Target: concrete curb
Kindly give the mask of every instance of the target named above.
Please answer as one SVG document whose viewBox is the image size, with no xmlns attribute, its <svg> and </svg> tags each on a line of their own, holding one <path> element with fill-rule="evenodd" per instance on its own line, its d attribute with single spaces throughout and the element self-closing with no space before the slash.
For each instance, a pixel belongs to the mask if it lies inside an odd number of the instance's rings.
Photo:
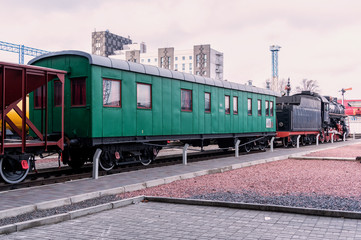
<svg viewBox="0 0 361 240">
<path fill-rule="evenodd" d="M 304 156 L 296 156 L 294 157 L 290 156 L 289 159 L 304 160 L 328 160 L 345 161 L 356 161 L 356 158 L 346 157 L 320 157 Z"/>
<path fill-rule="evenodd" d="M 7 234 L 18 231 L 34 227 L 52 224 L 70 220 L 84 216 L 108 210 L 122 207 L 133 204 L 136 204 L 144 200 L 144 196 L 137 197 L 108 203 L 87 208 L 77 210 L 66 213 L 36 219 L 17 223 L 3 226 L 0 226 L 0 234 Z"/>
<path fill-rule="evenodd" d="M 329 217 L 339 217 L 353 219 L 361 219 L 361 212 L 354 212 L 334 210 L 330 210 L 307 208 L 291 207 L 275 205 L 254 204 L 246 203 L 227 202 L 206 200 L 185 199 L 177 198 L 152 197 L 146 196 L 144 200 L 147 200 L 151 202 L 171 203 L 176 204 L 181 204 L 194 205 L 223 207 L 232 208 L 252 210 L 280 212 L 297 214 L 310 215 Z"/>
</svg>

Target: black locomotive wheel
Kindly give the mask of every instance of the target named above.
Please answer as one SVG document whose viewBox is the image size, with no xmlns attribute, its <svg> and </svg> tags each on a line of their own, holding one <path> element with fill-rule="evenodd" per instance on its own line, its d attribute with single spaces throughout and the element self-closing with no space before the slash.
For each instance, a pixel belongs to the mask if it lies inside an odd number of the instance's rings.
<svg viewBox="0 0 361 240">
<path fill-rule="evenodd" d="M 282 141 L 284 147 L 287 148 L 288 148 L 288 144 L 289 144 L 288 142 L 288 138 L 283 138 Z"/>
<path fill-rule="evenodd" d="M 307 140 L 303 137 L 301 137 L 301 143 L 304 147 L 306 144 Z"/>
<path fill-rule="evenodd" d="M 30 167 L 26 169 L 22 169 L 20 165 L 19 167 L 18 164 L 14 164 L 13 160 L 6 158 L 2 158 L 0 161 L 0 174 L 4 181 L 11 184 L 15 184 L 20 182 L 24 180 L 27 175 L 29 171 Z M 30 166 L 30 162 L 28 158 L 27 162 L 28 166 Z"/>
<path fill-rule="evenodd" d="M 319 141 L 323 144 L 325 141 L 325 137 L 322 133 L 319 137 Z"/>
</svg>

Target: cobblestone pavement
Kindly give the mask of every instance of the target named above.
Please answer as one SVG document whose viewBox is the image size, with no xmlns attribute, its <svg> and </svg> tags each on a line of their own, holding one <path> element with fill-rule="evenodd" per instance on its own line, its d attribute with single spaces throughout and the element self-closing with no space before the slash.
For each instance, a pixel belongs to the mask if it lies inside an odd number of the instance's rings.
<svg viewBox="0 0 361 240">
<path fill-rule="evenodd" d="M 57 224 L 39 227 L 7 235 L 1 235 L 0 239 L 107 239 L 361 239 L 361 220 L 357 220 L 311 216 L 295 214 L 243 210 L 227 208 L 171 204 L 148 202 L 129 206 L 96 214 Z"/>
</svg>

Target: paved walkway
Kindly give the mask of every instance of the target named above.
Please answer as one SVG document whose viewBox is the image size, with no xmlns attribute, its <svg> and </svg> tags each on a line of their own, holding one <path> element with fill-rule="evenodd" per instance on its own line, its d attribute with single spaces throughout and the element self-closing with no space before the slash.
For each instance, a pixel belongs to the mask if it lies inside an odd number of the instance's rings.
<svg viewBox="0 0 361 240">
<path fill-rule="evenodd" d="M 213 207 L 182 205 L 148 202 L 128 206 L 56 224 L 39 227 L 1 236 L 0 239 L 50 239 L 54 240 L 59 239 L 139 239 L 202 239 L 206 240 L 211 239 L 306 239 L 361 239 L 361 220 L 355 220 L 280 213 Z"/>
</svg>

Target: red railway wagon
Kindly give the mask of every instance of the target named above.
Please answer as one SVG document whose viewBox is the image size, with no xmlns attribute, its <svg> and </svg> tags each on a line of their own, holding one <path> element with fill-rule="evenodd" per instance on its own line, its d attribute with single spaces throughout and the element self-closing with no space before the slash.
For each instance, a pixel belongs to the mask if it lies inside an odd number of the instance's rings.
<svg viewBox="0 0 361 240">
<path fill-rule="evenodd" d="M 61 110 L 61 125 L 56 129 L 61 129 L 61 131 L 54 132 L 52 126 L 55 123 L 49 123 L 49 105 L 48 103 L 49 95 L 54 93 L 54 80 L 61 82 L 61 96 L 64 96 L 64 79 L 66 72 L 47 68 L 0 62 L 0 128 L 0 175 L 5 182 L 12 183 L 17 183 L 23 180 L 26 176 L 31 168 L 35 168 L 35 156 L 48 152 L 57 152 L 60 154 L 64 147 L 64 99 L 62 99 Z M 26 115 L 26 99 L 28 94 L 35 91 L 38 93 L 37 96 L 40 104 L 42 120 L 40 126 L 35 126 Z M 21 119 L 21 128 L 17 127 L 12 119 L 8 115 L 13 109 Z M 6 131 L 7 124 L 16 135 L 8 136 Z M 23 108 L 17 107 L 20 101 Z M 29 132 L 26 131 L 28 126 Z"/>
<path fill-rule="evenodd" d="M 345 112 L 346 115 L 351 116 L 361 116 L 361 100 L 344 100 Z M 342 104 L 342 100 L 338 100 L 338 103 Z"/>
</svg>

